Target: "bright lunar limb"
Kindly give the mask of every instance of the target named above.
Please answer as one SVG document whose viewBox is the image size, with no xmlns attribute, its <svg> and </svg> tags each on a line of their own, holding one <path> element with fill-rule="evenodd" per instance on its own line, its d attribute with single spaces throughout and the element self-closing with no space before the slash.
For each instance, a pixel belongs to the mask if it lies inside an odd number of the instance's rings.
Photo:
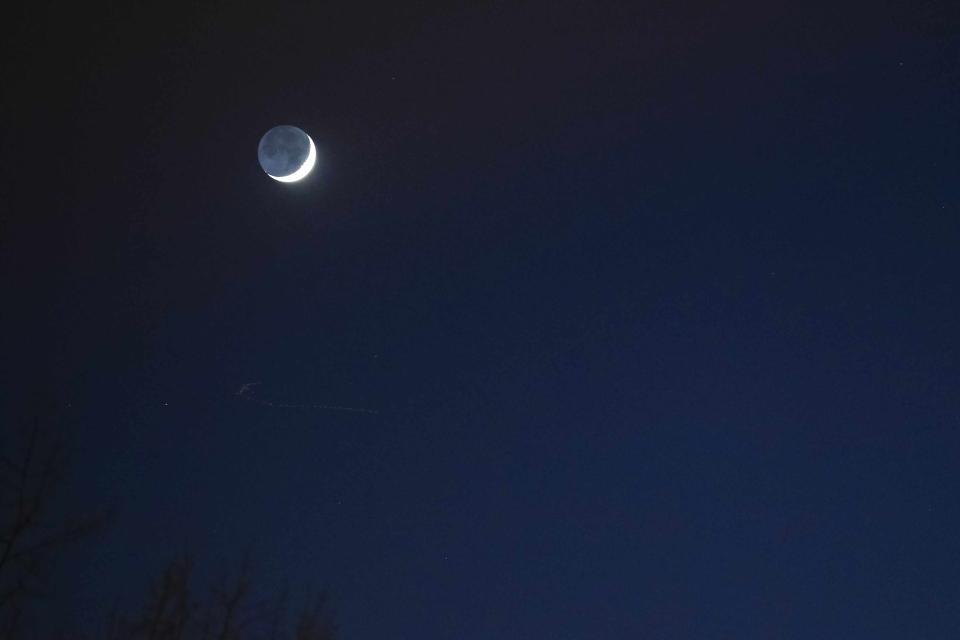
<svg viewBox="0 0 960 640">
<path fill-rule="evenodd" d="M 295 126 L 282 125 L 270 129 L 261 139 L 258 148 L 258 156 L 261 166 L 266 174 L 277 181 L 289 183 L 299 181 L 309 174 L 316 164 L 317 154 L 314 142 L 305 132 Z"/>
<path fill-rule="evenodd" d="M 308 136 L 309 147 L 308 156 L 299 169 L 288 175 L 284 176 L 276 176 L 268 174 L 272 178 L 281 182 L 295 182 L 300 180 L 312 171 L 316 162 L 316 149 L 313 140 Z"/>
</svg>

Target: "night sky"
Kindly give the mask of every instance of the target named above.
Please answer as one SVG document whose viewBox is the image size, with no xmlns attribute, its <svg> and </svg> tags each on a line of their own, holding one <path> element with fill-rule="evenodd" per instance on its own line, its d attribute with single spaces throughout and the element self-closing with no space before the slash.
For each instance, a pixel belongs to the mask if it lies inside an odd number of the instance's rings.
<svg viewBox="0 0 960 640">
<path fill-rule="evenodd" d="M 110 603 L 139 595 L 166 562 L 185 548 L 212 567 L 254 552 L 264 581 L 319 585 L 330 590 L 345 639 L 844 638 L 953 638 L 960 630 L 960 13 L 950 2 L 560 2 L 362 3 L 198 3 L 147 10 L 134 3 L 26 3 L 4 21 L 0 189 L 3 427 L 37 415 L 73 430 L 70 501 L 118 504 L 115 525 L 68 558 L 50 609 L 66 624 L 95 622 Z M 278 124 L 296 125 L 314 137 L 321 160 L 307 180 L 275 183 L 257 165 L 257 143 Z"/>
</svg>

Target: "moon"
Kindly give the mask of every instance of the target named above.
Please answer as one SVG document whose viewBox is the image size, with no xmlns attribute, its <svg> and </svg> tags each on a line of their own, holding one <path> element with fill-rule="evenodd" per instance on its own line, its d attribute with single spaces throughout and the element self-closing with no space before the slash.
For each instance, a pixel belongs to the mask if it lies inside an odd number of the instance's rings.
<svg viewBox="0 0 960 640">
<path fill-rule="evenodd" d="M 261 167 L 268 176 L 278 181 L 288 183 L 299 181 L 308 175 L 316 164 L 317 154 L 314 142 L 303 130 L 291 125 L 279 125 L 267 131 L 261 139 L 258 146 L 258 157 Z"/>
</svg>

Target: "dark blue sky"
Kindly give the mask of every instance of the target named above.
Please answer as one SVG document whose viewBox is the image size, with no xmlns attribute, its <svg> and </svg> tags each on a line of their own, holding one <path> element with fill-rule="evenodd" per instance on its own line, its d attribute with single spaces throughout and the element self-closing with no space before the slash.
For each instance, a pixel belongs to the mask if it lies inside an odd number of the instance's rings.
<svg viewBox="0 0 960 640">
<path fill-rule="evenodd" d="M 3 136 L 4 415 L 26 416 L 38 395 L 76 435 L 71 499 L 119 502 L 117 525 L 69 562 L 63 618 L 86 619 L 121 595 L 138 592 L 166 560 L 187 547 L 214 567 L 256 550 L 266 581 L 312 581 L 333 591 L 345 638 L 947 638 L 960 630 L 960 300 L 960 19 L 953 5 L 930 0 L 917 3 L 670 3 L 495 2 L 410 9 L 311 5 L 201 8 L 26 7 L 4 37 L 11 111 Z M 256 142 L 276 124 L 295 124 L 313 135 L 322 156 L 316 172 L 302 183 L 281 186 L 257 166 Z M 264 406 L 234 395 L 247 382 L 259 382 L 253 398 L 273 403 L 346 405 L 379 410 L 371 415 Z"/>
</svg>

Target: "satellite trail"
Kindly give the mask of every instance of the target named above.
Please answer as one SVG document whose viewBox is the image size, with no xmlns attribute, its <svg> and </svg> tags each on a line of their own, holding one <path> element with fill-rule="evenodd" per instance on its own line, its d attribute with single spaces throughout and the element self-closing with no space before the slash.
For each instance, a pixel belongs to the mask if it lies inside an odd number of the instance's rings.
<svg viewBox="0 0 960 640">
<path fill-rule="evenodd" d="M 262 399 L 256 396 L 253 390 L 261 382 L 249 382 L 243 384 L 234 395 L 242 400 L 273 408 L 296 409 L 312 409 L 344 412 L 361 413 L 375 415 L 379 414 L 378 411 L 370 409 L 325 404 L 307 403 L 284 403 L 274 402 Z"/>
</svg>

